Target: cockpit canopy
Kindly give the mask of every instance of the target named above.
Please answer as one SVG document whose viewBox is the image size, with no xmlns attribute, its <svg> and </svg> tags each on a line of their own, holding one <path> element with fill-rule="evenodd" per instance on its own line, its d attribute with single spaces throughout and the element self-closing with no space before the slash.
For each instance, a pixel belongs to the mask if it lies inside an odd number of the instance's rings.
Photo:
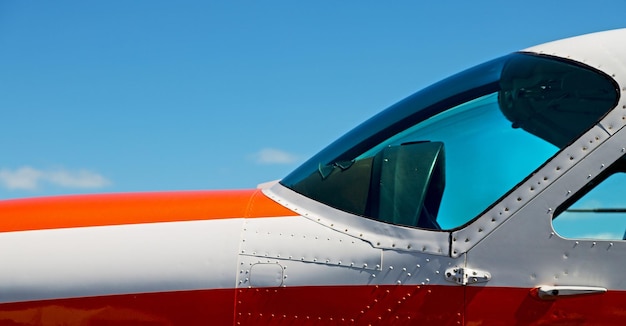
<svg viewBox="0 0 626 326">
<path fill-rule="evenodd" d="M 515 53 L 465 71 L 410 96 L 357 127 L 309 160 L 281 181 L 283 185 L 314 200 L 347 212 L 395 224 L 430 229 L 452 229 L 462 226 L 477 216 L 557 152 L 595 124 L 600 118 L 616 105 L 619 96 L 618 87 L 610 77 L 589 67 L 558 58 L 525 53 Z"/>
</svg>

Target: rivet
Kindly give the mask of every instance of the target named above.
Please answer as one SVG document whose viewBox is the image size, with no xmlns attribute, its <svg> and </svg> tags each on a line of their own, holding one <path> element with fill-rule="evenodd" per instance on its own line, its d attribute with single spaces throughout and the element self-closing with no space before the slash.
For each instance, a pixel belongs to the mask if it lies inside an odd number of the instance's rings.
<svg viewBox="0 0 626 326">
<path fill-rule="evenodd" d="M 393 266 L 389 266 L 389 269 L 392 270 L 395 268 Z"/>
</svg>

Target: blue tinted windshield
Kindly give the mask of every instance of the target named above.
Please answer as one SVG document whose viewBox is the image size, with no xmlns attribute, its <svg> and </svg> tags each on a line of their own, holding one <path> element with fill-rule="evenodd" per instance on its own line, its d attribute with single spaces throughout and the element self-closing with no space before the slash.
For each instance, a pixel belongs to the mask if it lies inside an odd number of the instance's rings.
<svg viewBox="0 0 626 326">
<path fill-rule="evenodd" d="M 461 73 L 414 94 L 367 121 L 332 144 L 282 180 L 282 184 L 308 197 L 344 211 L 392 223 L 431 229 L 452 229 L 465 224 L 492 204 L 558 151 L 576 138 L 615 105 L 618 94 L 613 80 L 594 70 L 551 57 L 517 53 L 500 58 Z"/>
</svg>

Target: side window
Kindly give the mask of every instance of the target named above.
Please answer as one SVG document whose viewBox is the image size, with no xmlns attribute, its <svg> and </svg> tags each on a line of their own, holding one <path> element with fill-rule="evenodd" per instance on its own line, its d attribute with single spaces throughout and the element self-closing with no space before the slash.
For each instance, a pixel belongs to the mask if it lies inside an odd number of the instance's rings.
<svg viewBox="0 0 626 326">
<path fill-rule="evenodd" d="M 561 237 L 572 239 L 624 240 L 626 229 L 626 199 L 624 195 L 626 188 L 626 173 L 618 172 L 608 176 L 597 184 L 590 184 L 586 193 L 572 203 L 567 203 L 557 211 L 558 215 L 553 219 L 553 228 Z"/>
</svg>

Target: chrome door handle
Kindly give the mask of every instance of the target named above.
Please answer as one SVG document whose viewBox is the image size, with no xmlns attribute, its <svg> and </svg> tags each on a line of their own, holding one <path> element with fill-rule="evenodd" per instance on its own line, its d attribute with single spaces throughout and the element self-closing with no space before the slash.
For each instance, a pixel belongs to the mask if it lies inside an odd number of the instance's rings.
<svg viewBox="0 0 626 326">
<path fill-rule="evenodd" d="M 538 297 L 543 300 L 554 300 L 558 298 L 586 295 L 597 294 L 601 294 L 607 292 L 606 288 L 599 287 L 579 286 L 541 286 L 535 289 Z"/>
</svg>

